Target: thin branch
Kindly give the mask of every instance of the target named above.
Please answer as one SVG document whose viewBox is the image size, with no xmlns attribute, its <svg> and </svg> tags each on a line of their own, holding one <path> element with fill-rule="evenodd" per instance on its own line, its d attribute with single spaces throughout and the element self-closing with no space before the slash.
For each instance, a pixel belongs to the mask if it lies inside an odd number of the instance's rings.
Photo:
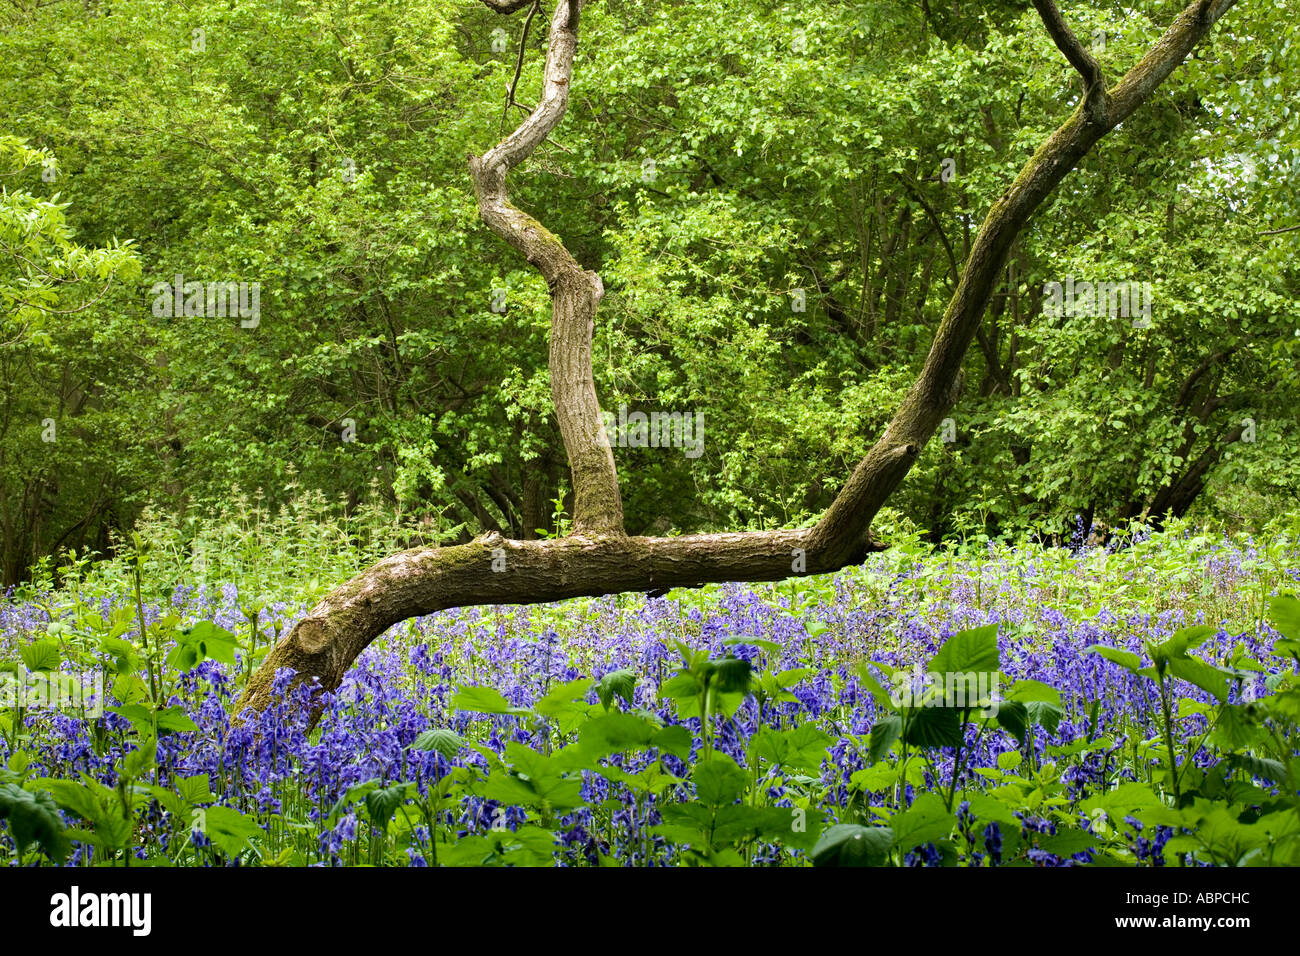
<svg viewBox="0 0 1300 956">
<path fill-rule="evenodd" d="M 1253 234 L 1258 237 L 1278 235 L 1293 232 L 1300 231 L 1300 224 L 1290 226 L 1261 232 Z"/>
<path fill-rule="evenodd" d="M 527 40 L 531 24 L 536 14 L 540 9 L 540 0 L 534 0 L 533 4 L 525 21 L 519 45 L 514 74 L 512 81 L 508 88 L 506 103 L 503 111 L 500 129 L 503 136 L 511 105 L 519 106 L 515 99 L 517 89 L 521 76 L 525 53 Z"/>
<path fill-rule="evenodd" d="M 905 174 L 900 171 L 895 174 L 910 194 L 922 207 L 932 222 L 948 258 L 950 275 L 954 285 L 960 280 L 960 269 L 956 259 L 955 252 L 944 230 L 940 219 L 931 204 L 924 198 L 919 189 Z"/>
<path fill-rule="evenodd" d="M 1033 4 L 1053 41 L 1084 80 L 1086 110 L 1094 123 L 1106 124 L 1107 107 L 1104 78 L 1099 62 L 1086 50 L 1065 21 L 1056 6 L 1054 0 L 1033 0 Z"/>
</svg>

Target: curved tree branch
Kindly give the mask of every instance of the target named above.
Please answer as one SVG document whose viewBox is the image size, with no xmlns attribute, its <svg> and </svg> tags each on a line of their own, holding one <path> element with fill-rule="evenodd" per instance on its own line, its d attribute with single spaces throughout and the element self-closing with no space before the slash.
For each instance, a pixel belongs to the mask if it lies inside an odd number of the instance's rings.
<svg viewBox="0 0 1300 956">
<path fill-rule="evenodd" d="M 471 166 L 483 220 L 544 273 L 555 297 L 551 353 L 553 391 L 580 502 L 575 508 L 580 534 L 546 541 L 508 541 L 492 534 L 460 547 L 414 549 L 388 557 L 329 594 L 279 642 L 250 681 L 236 709 L 263 708 L 271 699 L 277 668 L 296 670 L 296 681 L 315 679 L 326 689 L 336 688 L 358 654 L 375 638 L 399 621 L 449 608 L 484 604 L 545 602 L 573 597 L 733 580 L 769 580 L 835 570 L 859 560 L 872 548 L 868 527 L 961 392 L 963 358 L 981 322 L 1010 248 L 1033 212 L 1106 132 L 1130 115 L 1185 58 L 1235 0 L 1193 0 L 1151 50 L 1105 97 L 1103 122 L 1087 100 L 1041 146 L 989 211 L 977 234 L 921 372 L 878 441 L 863 458 L 819 522 L 813 529 L 657 538 L 630 537 L 621 533 L 621 509 L 610 449 L 592 433 L 600 424 L 590 372 L 590 321 L 602 288 L 594 273 L 584 272 L 556 237 L 508 201 L 504 177 L 558 124 L 566 105 L 580 2 L 559 1 L 553 18 L 543 100 L 521 127 Z M 518 10 L 528 3 L 505 0 L 487 5 Z"/>
<path fill-rule="evenodd" d="M 596 394 L 592 372 L 591 343 L 596 310 L 604 288 L 597 273 L 584 271 L 558 237 L 510 202 L 506 187 L 507 174 L 530 155 L 558 125 L 566 111 L 582 0 L 559 0 L 553 14 L 544 73 L 542 98 L 536 108 L 514 131 L 483 156 L 468 158 L 481 218 L 545 277 L 553 299 L 549 355 L 552 396 L 573 478 L 575 531 L 584 534 L 623 534 L 623 512 L 615 465 Z"/>
</svg>

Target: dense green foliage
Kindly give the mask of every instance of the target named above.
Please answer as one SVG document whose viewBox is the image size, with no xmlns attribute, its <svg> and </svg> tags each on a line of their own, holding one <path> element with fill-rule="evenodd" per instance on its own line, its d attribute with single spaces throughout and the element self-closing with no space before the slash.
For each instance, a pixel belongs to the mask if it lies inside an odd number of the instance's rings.
<svg viewBox="0 0 1300 956">
<path fill-rule="evenodd" d="M 542 280 L 478 222 L 465 162 L 523 113 L 502 110 L 525 18 L 502 18 L 471 2 L 124 2 L 10 5 L 0 16 L 0 129 L 5 165 L 0 215 L 0 465 L 5 581 L 22 580 L 31 561 L 66 547 L 106 550 L 148 502 L 179 516 L 240 493 L 282 503 L 301 485 L 350 510 L 371 499 L 425 541 L 497 529 L 522 537 L 561 529 L 568 472 L 550 404 L 545 352 L 549 303 Z M 799 524 L 818 514 L 891 412 L 923 357 L 975 226 L 1033 148 L 1072 108 L 1078 84 L 1025 1 L 927 8 L 922 3 L 605 2 L 586 9 L 569 113 L 553 138 L 516 177 L 516 199 L 558 233 L 607 286 L 594 338 L 601 405 L 703 412 L 704 456 L 619 448 L 630 533 Z M 1290 94 L 1300 55 L 1282 6 L 1246 5 L 1081 167 L 1021 238 L 967 364 L 965 398 L 893 504 L 932 534 L 1002 533 L 1083 513 L 1111 521 L 1199 508 L 1236 526 L 1256 524 L 1296 495 L 1297 333 L 1295 315 L 1300 117 Z M 1166 25 L 1178 4 L 1089 2 L 1068 12 L 1111 76 L 1128 67 Z M 252 328 L 229 316 L 155 316 L 153 286 L 179 274 L 187 281 L 258 283 L 261 317 Z M 1151 319 L 1043 315 L 1044 283 L 1068 279 L 1151 283 Z M 536 97 L 546 28 L 540 17 L 525 42 L 519 103 Z"/>
</svg>

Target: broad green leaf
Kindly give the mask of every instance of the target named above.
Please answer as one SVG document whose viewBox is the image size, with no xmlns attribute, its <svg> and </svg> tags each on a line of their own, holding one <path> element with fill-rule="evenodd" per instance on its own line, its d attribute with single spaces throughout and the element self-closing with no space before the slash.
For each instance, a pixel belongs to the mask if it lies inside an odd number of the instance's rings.
<svg viewBox="0 0 1300 956">
<path fill-rule="evenodd" d="M 1180 629 L 1163 641 L 1153 645 L 1149 648 L 1153 661 L 1159 662 L 1178 660 L 1186 657 L 1189 651 L 1199 646 L 1216 634 L 1218 629 L 1207 625 L 1198 625 Z"/>
<path fill-rule="evenodd" d="M 222 806 L 212 806 L 199 811 L 196 817 L 196 827 L 228 857 L 233 859 L 245 850 L 252 848 L 251 839 L 260 834 L 261 830 L 254 820 L 230 808 Z"/>
<path fill-rule="evenodd" d="M 500 692 L 491 687 L 479 686 L 461 686 L 452 699 L 452 707 L 458 710 L 477 713 L 497 714 L 520 713 L 522 709 L 513 707 Z"/>
<path fill-rule="evenodd" d="M 410 746 L 412 749 L 424 751 L 435 751 L 447 759 L 455 759 L 466 742 L 460 734 L 445 728 L 432 728 L 420 733 Z"/>
<path fill-rule="evenodd" d="M 201 658 L 210 658 L 231 667 L 237 666 L 235 653 L 238 642 L 234 635 L 210 621 L 199 621 L 185 632 L 185 641 L 198 649 L 201 653 Z"/>
<path fill-rule="evenodd" d="M 1268 614 L 1270 622 L 1276 630 L 1286 638 L 1292 641 L 1300 642 L 1300 599 L 1293 595 L 1278 595 L 1270 598 L 1268 606 Z"/>
<path fill-rule="evenodd" d="M 370 823 L 383 829 L 387 826 L 398 809 L 415 790 L 415 783 L 403 783 L 384 788 L 378 788 L 366 794 L 364 801 L 367 817 Z"/>
<path fill-rule="evenodd" d="M 955 747 L 961 744 L 963 737 L 963 732 L 960 714 L 956 708 L 939 706 L 927 707 L 908 708 L 905 716 L 903 736 L 907 745 L 923 748 Z"/>
<path fill-rule="evenodd" d="M 890 825 L 894 833 L 896 847 L 904 852 L 927 843 L 933 843 L 948 837 L 956 825 L 956 818 L 947 809 L 942 799 L 936 793 L 920 793 L 909 808 L 896 814 L 891 818 Z"/>
<path fill-rule="evenodd" d="M 1168 658 L 1169 671 L 1176 677 L 1193 684 L 1210 694 L 1220 702 L 1226 701 L 1228 692 L 1228 676 L 1218 669 L 1198 659 L 1184 656 Z"/>
<path fill-rule="evenodd" d="M 57 670 L 61 662 L 58 642 L 50 639 L 43 639 L 19 648 L 19 655 L 27 670 L 35 672 L 47 672 Z"/>
<path fill-rule="evenodd" d="M 629 707 L 634 706 L 634 696 L 637 679 L 636 673 L 629 669 L 618 669 L 607 673 L 601 677 L 597 685 L 597 695 L 603 707 L 608 711 L 615 697 L 622 698 Z"/>
<path fill-rule="evenodd" d="M 940 675 L 997 672 L 999 668 L 999 652 L 997 638 L 998 626 L 994 624 L 958 632 L 944 643 L 930 663 L 929 672 Z"/>
<path fill-rule="evenodd" d="M 882 760 L 888 753 L 892 745 L 899 739 L 902 728 L 902 721 L 898 714 L 891 714 L 873 724 L 870 734 L 868 760 L 873 765 Z"/>
<path fill-rule="evenodd" d="M 29 792 L 14 783 L 0 784 L 0 818 L 7 822 L 10 835 L 21 857 L 32 843 L 37 843 L 49 859 L 57 863 L 64 862 L 71 848 L 55 799 L 49 792 Z"/>
<path fill-rule="evenodd" d="M 533 710 L 542 715 L 552 717 L 567 713 L 584 710 L 586 695 L 593 682 L 587 678 L 581 678 L 558 685 L 553 688 L 533 706 Z"/>
<path fill-rule="evenodd" d="M 742 694 L 748 691 L 751 685 L 751 667 L 750 662 L 741 658 L 724 658 L 716 661 L 712 683 L 715 690 L 722 694 Z"/>
<path fill-rule="evenodd" d="M 887 826 L 865 826 L 854 824 L 838 824 L 824 831 L 811 852 L 815 867 L 863 867 L 880 866 L 886 861 L 894 841 L 894 832 Z"/>
<path fill-rule="evenodd" d="M 1141 659 L 1134 653 L 1120 649 L 1101 645 L 1092 645 L 1084 652 L 1096 654 L 1111 662 L 1119 665 L 1135 674 L 1142 668 Z"/>
<path fill-rule="evenodd" d="M 698 799 L 703 804 L 717 806 L 733 803 L 747 786 L 748 776 L 729 755 L 715 753 L 711 758 L 696 763 L 691 774 L 691 781 L 695 785 Z"/>
</svg>

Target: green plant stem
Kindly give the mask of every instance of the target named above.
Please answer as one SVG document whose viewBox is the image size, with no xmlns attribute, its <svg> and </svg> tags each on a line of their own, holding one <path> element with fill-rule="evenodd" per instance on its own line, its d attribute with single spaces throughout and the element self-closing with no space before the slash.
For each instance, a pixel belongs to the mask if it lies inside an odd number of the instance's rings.
<svg viewBox="0 0 1300 956">
<path fill-rule="evenodd" d="M 158 737 L 157 712 L 160 703 L 158 682 L 155 672 L 154 652 L 150 644 L 145 617 L 142 595 L 141 555 L 137 552 L 133 578 L 138 620 L 140 629 L 141 642 L 144 648 L 149 677 L 152 707 L 150 711 L 153 741 L 157 742 Z"/>
<path fill-rule="evenodd" d="M 1176 807 L 1181 803 L 1181 796 L 1179 784 L 1179 775 L 1172 734 L 1172 716 L 1169 695 L 1169 690 L 1165 681 L 1162 676 L 1158 685 L 1163 717 L 1163 728 L 1169 766 Z"/>
</svg>

